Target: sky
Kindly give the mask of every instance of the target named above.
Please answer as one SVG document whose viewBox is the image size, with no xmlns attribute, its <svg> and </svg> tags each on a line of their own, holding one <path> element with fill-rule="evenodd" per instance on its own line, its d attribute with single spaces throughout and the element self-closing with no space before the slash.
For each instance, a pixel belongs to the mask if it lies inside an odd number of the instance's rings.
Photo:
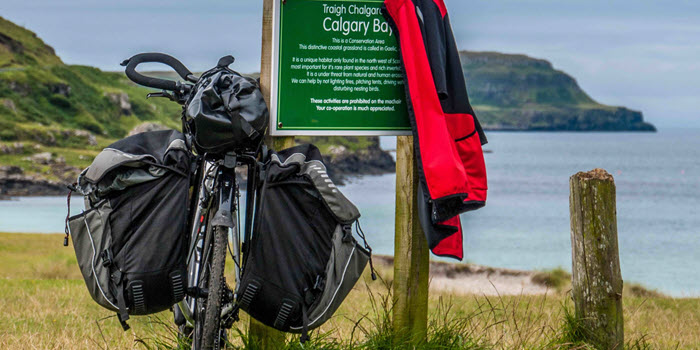
<svg viewBox="0 0 700 350">
<path fill-rule="evenodd" d="M 555 67 L 573 76 L 588 94 L 601 103 L 623 106 L 644 112 L 645 119 L 662 128 L 700 128 L 700 1 L 590 0 L 445 0 L 459 48 L 464 50 L 518 53 L 549 60 Z M 194 1 L 170 0 L 128 0 L 110 1 L 88 0 L 0 0 L 0 15 L 35 32 L 51 46 L 66 63 L 95 66 L 105 70 L 120 70 L 119 62 L 138 52 L 161 51 L 179 58 L 194 71 L 201 71 L 213 66 L 221 55 L 232 54 L 238 59 L 233 67 L 242 72 L 259 72 L 262 0 Z"/>
</svg>

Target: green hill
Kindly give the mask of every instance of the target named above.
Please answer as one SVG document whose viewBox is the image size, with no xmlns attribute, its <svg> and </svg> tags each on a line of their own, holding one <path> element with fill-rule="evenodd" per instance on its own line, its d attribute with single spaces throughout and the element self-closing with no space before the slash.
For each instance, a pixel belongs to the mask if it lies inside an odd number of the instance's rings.
<svg viewBox="0 0 700 350">
<path fill-rule="evenodd" d="M 32 32 L 20 27 L 5 19 L 0 16 L 0 67 L 4 68 L 11 67 L 19 67 L 27 65 L 53 65 L 62 63 L 59 57 L 56 56 L 53 48 L 47 45 Z"/>
<path fill-rule="evenodd" d="M 149 90 L 136 86 L 120 73 L 103 72 L 98 69 L 84 66 L 65 65 L 50 47 L 30 31 L 0 17 L 0 140 L 5 141 L 29 140 L 48 145 L 75 145 L 75 141 L 58 136 L 70 130 L 81 130 L 90 132 L 99 138 L 115 138 L 122 137 L 135 126 L 145 121 L 151 121 L 174 127 L 178 126 L 180 107 L 163 100 L 145 100 L 144 96 Z"/>
<path fill-rule="evenodd" d="M 614 131 L 655 131 L 654 126 L 643 121 L 642 113 L 622 107 L 607 106 L 596 102 L 581 89 L 574 78 L 559 70 L 555 70 L 550 62 L 521 55 L 505 54 L 493 52 L 477 52 L 461 51 L 460 55 L 466 78 L 471 101 L 484 128 L 491 130 Z"/>
<path fill-rule="evenodd" d="M 136 126 L 146 122 L 154 122 L 175 128 L 179 127 L 180 107 L 168 101 L 156 99 L 147 100 L 143 97 L 150 91 L 132 84 L 122 73 L 103 72 L 96 68 L 64 64 L 51 47 L 46 44 L 32 32 L 0 17 L 0 198 L 6 192 L 24 194 L 38 193 L 49 194 L 64 191 L 62 183 L 71 183 L 83 167 L 87 166 L 102 147 L 125 135 Z"/>
</svg>

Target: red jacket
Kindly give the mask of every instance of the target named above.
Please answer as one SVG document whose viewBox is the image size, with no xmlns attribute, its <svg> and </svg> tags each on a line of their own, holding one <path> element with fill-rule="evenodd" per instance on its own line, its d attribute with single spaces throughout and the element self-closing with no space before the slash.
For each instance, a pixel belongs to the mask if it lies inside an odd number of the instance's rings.
<svg viewBox="0 0 700 350">
<path fill-rule="evenodd" d="M 385 0 L 383 10 L 384 15 L 397 34 L 402 60 L 405 84 L 420 179 L 418 206 L 421 224 L 429 243 L 430 248 L 435 255 L 453 257 L 461 260 L 463 256 L 462 230 L 459 214 L 483 207 L 486 201 L 487 183 L 482 147 L 487 141 L 482 129 L 469 102 L 462 68 L 446 8 L 442 0 Z"/>
</svg>

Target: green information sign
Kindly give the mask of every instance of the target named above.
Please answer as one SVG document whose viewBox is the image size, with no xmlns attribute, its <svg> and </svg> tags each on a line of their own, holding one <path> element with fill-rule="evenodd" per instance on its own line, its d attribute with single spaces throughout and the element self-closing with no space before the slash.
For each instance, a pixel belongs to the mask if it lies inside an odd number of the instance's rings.
<svg viewBox="0 0 700 350">
<path fill-rule="evenodd" d="M 276 0 L 274 14 L 271 119 L 271 134 L 279 136 L 288 135 L 410 135 L 410 126 L 407 114 L 406 100 L 396 36 L 382 14 L 382 0 Z"/>
</svg>

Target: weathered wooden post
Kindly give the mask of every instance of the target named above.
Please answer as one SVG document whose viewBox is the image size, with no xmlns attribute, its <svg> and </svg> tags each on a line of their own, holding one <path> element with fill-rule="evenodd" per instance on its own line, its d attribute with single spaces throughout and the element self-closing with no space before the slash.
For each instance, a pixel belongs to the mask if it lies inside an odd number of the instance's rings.
<svg viewBox="0 0 700 350">
<path fill-rule="evenodd" d="M 271 100 L 270 97 L 270 90 L 272 47 L 272 23 L 274 0 L 263 0 L 262 33 L 261 66 L 260 83 L 264 98 L 269 105 Z M 285 338 L 285 334 L 254 320 L 251 316 L 249 326 L 249 339 L 252 348 L 264 350 L 271 349 L 279 349 L 284 347 Z M 274 149 L 279 150 L 290 147 L 294 145 L 294 137 L 276 137 L 266 136 L 266 143 Z"/>
<path fill-rule="evenodd" d="M 603 169 L 595 169 L 588 172 L 580 172 L 570 177 L 570 211 L 572 254 L 572 295 L 575 306 L 575 316 L 586 326 L 588 341 L 603 349 L 623 349 L 624 343 L 622 296 L 623 282 L 621 276 L 618 248 L 616 212 L 616 191 L 613 177 Z"/>
<path fill-rule="evenodd" d="M 397 143 L 395 238 L 393 296 L 393 329 L 396 336 L 400 338 L 406 338 L 414 344 L 425 342 L 427 333 L 429 266 L 429 249 L 418 219 L 417 208 L 417 191 L 419 183 L 416 161 L 414 156 L 413 137 L 409 136 L 397 136 Z"/>
</svg>

